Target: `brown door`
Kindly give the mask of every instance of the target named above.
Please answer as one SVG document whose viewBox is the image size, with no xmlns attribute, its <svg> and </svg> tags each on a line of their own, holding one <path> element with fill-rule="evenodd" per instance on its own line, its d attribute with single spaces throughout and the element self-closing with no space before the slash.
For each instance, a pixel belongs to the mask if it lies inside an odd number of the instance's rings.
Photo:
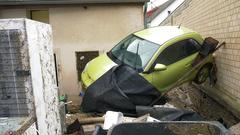
<svg viewBox="0 0 240 135">
<path fill-rule="evenodd" d="M 87 51 L 83 52 L 76 52 L 76 57 L 78 76 L 78 81 L 81 81 L 81 74 L 84 69 L 86 64 L 90 61 L 98 56 L 99 56 L 99 52 L 97 51 Z"/>
</svg>

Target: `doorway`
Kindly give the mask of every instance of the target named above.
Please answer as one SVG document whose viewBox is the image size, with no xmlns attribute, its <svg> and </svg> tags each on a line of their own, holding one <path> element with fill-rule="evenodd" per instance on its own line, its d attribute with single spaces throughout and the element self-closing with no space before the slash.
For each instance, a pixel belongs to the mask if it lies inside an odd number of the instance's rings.
<svg viewBox="0 0 240 135">
<path fill-rule="evenodd" d="M 84 51 L 82 52 L 76 52 L 76 59 L 77 67 L 78 77 L 78 81 L 81 81 L 81 74 L 83 71 L 87 63 L 98 56 L 99 56 L 99 51 Z"/>
</svg>

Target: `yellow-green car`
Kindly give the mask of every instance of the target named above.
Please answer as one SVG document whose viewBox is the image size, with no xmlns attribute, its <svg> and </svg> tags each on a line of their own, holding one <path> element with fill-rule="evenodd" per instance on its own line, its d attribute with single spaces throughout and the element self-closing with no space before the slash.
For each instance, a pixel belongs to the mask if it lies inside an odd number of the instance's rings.
<svg viewBox="0 0 240 135">
<path fill-rule="evenodd" d="M 202 36 L 196 32 L 189 29 L 183 27 L 173 26 L 160 26 L 142 30 L 134 33 L 128 36 L 120 42 L 107 53 L 99 56 L 88 63 L 85 68 L 81 76 L 83 85 L 85 89 L 110 69 L 117 65 L 123 64 L 131 67 L 137 71 L 143 77 L 150 83 L 154 86 L 161 92 L 165 91 L 175 82 L 191 69 L 193 61 L 194 61 L 199 53 L 203 40 Z M 183 83 L 189 81 L 193 81 L 199 84 L 205 82 L 208 76 L 210 68 L 212 64 L 214 56 L 210 55 L 206 57 L 208 57 L 202 65 L 191 73 L 192 74 L 180 83 Z"/>
</svg>

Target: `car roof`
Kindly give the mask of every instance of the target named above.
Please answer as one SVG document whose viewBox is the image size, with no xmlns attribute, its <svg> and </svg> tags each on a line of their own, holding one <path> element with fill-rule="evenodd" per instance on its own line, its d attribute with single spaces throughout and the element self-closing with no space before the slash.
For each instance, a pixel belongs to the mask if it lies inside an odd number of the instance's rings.
<svg viewBox="0 0 240 135">
<path fill-rule="evenodd" d="M 160 45 L 164 44 L 165 42 L 176 37 L 178 37 L 182 35 L 193 33 L 198 34 L 194 31 L 184 27 L 174 26 L 158 26 L 156 27 L 148 28 L 134 33 L 134 35 L 135 35 L 139 37 L 150 41 L 156 43 Z"/>
</svg>

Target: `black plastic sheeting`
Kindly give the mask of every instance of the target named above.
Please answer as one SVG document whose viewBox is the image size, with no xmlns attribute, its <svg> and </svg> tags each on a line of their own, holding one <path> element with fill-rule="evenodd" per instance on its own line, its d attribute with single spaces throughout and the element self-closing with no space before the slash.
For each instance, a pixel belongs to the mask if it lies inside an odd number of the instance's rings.
<svg viewBox="0 0 240 135">
<path fill-rule="evenodd" d="M 173 108 L 159 107 L 141 106 L 136 106 L 137 116 L 142 116 L 146 114 L 150 114 L 150 116 L 157 119 L 161 121 L 200 121 L 205 120 L 197 113 L 192 111 L 181 109 Z"/>
<path fill-rule="evenodd" d="M 90 113 L 90 112 L 99 113 L 104 113 L 107 111 L 120 111 L 125 114 L 136 114 L 136 106 L 148 106 L 155 99 L 162 94 L 151 84 L 141 76 L 135 70 L 127 66 L 121 65 L 112 68 L 103 75 L 87 88 L 86 92 L 83 98 L 82 106 L 82 111 Z"/>
</svg>

